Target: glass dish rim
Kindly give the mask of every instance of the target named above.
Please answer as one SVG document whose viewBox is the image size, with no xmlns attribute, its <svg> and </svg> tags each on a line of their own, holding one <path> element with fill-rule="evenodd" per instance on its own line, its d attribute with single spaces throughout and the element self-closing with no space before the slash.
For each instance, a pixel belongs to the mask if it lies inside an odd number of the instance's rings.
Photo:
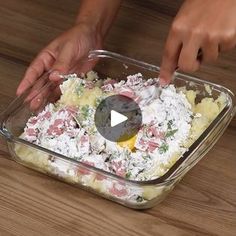
<svg viewBox="0 0 236 236">
<path fill-rule="evenodd" d="M 176 179 L 180 176 L 182 172 L 181 170 L 175 174 L 175 173 L 181 165 L 194 151 L 199 146 L 203 145 L 204 141 L 214 130 L 213 128 L 217 126 L 225 117 L 231 111 L 233 114 L 234 102 L 235 96 L 232 91 L 225 87 L 208 81 L 204 81 L 198 78 L 180 73 L 176 72 L 174 77 L 183 77 L 189 80 L 203 84 L 207 84 L 216 88 L 223 89 L 231 100 L 211 123 L 207 128 L 179 159 L 175 162 L 169 170 L 163 175 L 157 178 L 150 180 L 141 181 L 133 180 L 128 179 L 89 165 L 80 161 L 78 161 L 35 144 L 29 142 L 13 135 L 6 129 L 5 125 L 5 121 L 10 117 L 9 112 L 12 104 L 13 106 L 21 97 L 14 99 L 8 107 L 0 115 L 4 117 L 0 121 L 0 133 L 10 142 L 19 143 L 44 152 L 50 155 L 52 155 L 67 162 L 73 163 L 77 165 L 85 168 L 102 174 L 108 176 L 113 179 L 129 184 L 140 185 L 156 185 L 174 181 Z M 138 60 L 116 53 L 105 50 L 94 50 L 89 52 L 87 60 L 92 60 L 95 58 L 108 58 L 135 66 L 140 67 L 147 70 L 159 73 L 161 67 Z M 50 81 L 38 92 L 40 92 L 52 83 Z M 47 76 L 51 72 L 45 72 L 41 77 Z M 5 112 L 8 114 L 4 116 Z M 22 106 L 20 108 L 24 107 L 22 103 Z"/>
</svg>

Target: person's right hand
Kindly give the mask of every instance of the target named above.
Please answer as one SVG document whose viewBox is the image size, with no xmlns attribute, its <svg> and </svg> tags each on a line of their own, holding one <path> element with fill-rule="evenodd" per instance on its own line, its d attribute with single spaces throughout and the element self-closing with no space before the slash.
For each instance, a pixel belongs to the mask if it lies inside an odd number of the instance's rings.
<svg viewBox="0 0 236 236">
<path fill-rule="evenodd" d="M 169 32 L 163 54 L 160 75 L 160 82 L 164 85 L 170 83 L 174 72 L 178 68 L 184 72 L 193 72 L 199 69 L 202 62 L 212 62 L 216 60 L 220 52 L 224 52 L 234 48 L 236 44 L 236 0 L 185 0 L 173 22 L 172 26 Z"/>
<path fill-rule="evenodd" d="M 75 26 L 54 40 L 40 52 L 27 69 L 23 79 L 18 87 L 17 92 L 18 96 L 22 94 L 25 90 L 33 85 L 36 81 L 43 73 L 47 71 L 51 71 L 49 79 L 56 81 L 60 79 L 59 75 L 62 74 L 75 73 L 81 71 L 81 60 L 88 55 L 88 51 L 95 49 L 100 49 L 102 43 L 101 37 L 97 34 L 96 30 L 84 23 L 80 23 Z"/>
</svg>

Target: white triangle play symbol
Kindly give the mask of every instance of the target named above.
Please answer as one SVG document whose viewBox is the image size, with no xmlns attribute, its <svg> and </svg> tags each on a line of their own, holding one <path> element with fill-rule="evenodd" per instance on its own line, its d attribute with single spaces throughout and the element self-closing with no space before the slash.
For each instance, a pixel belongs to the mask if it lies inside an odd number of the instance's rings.
<svg viewBox="0 0 236 236">
<path fill-rule="evenodd" d="M 113 110 L 111 110 L 111 127 L 113 127 L 129 119 L 128 118 L 128 117 L 124 115 L 121 115 L 123 114 L 117 112 Z"/>
</svg>

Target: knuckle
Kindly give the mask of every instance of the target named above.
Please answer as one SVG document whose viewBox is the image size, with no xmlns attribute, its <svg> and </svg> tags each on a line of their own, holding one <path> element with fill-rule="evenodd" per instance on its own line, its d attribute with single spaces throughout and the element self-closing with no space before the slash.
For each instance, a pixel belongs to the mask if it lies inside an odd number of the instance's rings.
<svg viewBox="0 0 236 236">
<path fill-rule="evenodd" d="M 213 32 L 208 32 L 206 36 L 206 41 L 207 43 L 218 42 L 229 43 L 229 44 L 233 42 L 235 39 L 236 35 L 236 31 L 234 30 L 230 30 L 226 32 L 217 31 Z"/>
<path fill-rule="evenodd" d="M 234 33 L 232 32 L 227 32 L 223 30 L 224 31 L 220 30 L 210 30 L 207 32 L 206 39 L 207 43 L 219 43 L 221 41 L 225 39 L 229 39 L 232 38 Z"/>
<path fill-rule="evenodd" d="M 206 34 L 205 29 L 204 31 L 201 27 L 198 27 L 190 29 L 189 34 L 189 38 L 204 38 Z"/>
<path fill-rule="evenodd" d="M 234 41 L 236 34 L 235 30 L 231 30 L 226 32 L 223 34 L 223 41 L 227 43 L 232 43 L 230 42 Z"/>
<path fill-rule="evenodd" d="M 186 24 L 183 24 L 181 20 L 177 20 L 175 21 L 174 21 L 171 27 L 171 33 L 175 35 L 181 34 L 185 33 L 187 29 Z"/>
<path fill-rule="evenodd" d="M 50 56 L 53 58 L 55 58 L 55 55 L 53 51 L 49 49 L 43 49 L 39 54 L 39 58 L 40 58 L 44 59 L 45 57 Z"/>
<path fill-rule="evenodd" d="M 210 44 L 213 42 L 215 42 L 219 40 L 219 33 L 215 32 L 210 32 L 212 33 L 207 33 L 206 36 L 206 42 Z"/>
</svg>

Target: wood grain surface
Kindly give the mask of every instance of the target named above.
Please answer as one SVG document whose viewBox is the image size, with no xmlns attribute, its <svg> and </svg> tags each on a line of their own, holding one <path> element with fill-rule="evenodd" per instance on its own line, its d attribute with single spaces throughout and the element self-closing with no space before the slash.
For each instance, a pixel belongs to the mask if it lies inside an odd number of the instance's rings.
<svg viewBox="0 0 236 236">
<path fill-rule="evenodd" d="M 236 119 L 234 118 L 225 133 L 210 152 L 190 171 L 164 202 L 150 210 L 140 211 L 132 210 L 53 179 L 21 166 L 10 159 L 4 140 L 0 141 L 0 236 L 16 235 L 25 236 L 36 236 L 47 235 L 51 236 L 72 235 L 120 235 L 133 236 L 164 235 L 168 236 L 177 235 L 236 235 Z M 6 1 L 0 0 L 0 109 L 4 108 L 14 98 L 17 85 L 23 76 L 24 70 L 40 49 L 55 37 L 69 27 L 73 23 L 79 4 L 79 0 L 10 0 Z M 122 6 L 117 19 L 105 43 L 105 48 L 128 56 L 159 65 L 164 42 L 172 20 L 180 6 L 182 1 L 166 0 L 125 0 Z M 193 75 L 224 85 L 236 93 L 236 49 L 221 56 L 217 63 L 210 65 L 205 65 Z"/>
</svg>

